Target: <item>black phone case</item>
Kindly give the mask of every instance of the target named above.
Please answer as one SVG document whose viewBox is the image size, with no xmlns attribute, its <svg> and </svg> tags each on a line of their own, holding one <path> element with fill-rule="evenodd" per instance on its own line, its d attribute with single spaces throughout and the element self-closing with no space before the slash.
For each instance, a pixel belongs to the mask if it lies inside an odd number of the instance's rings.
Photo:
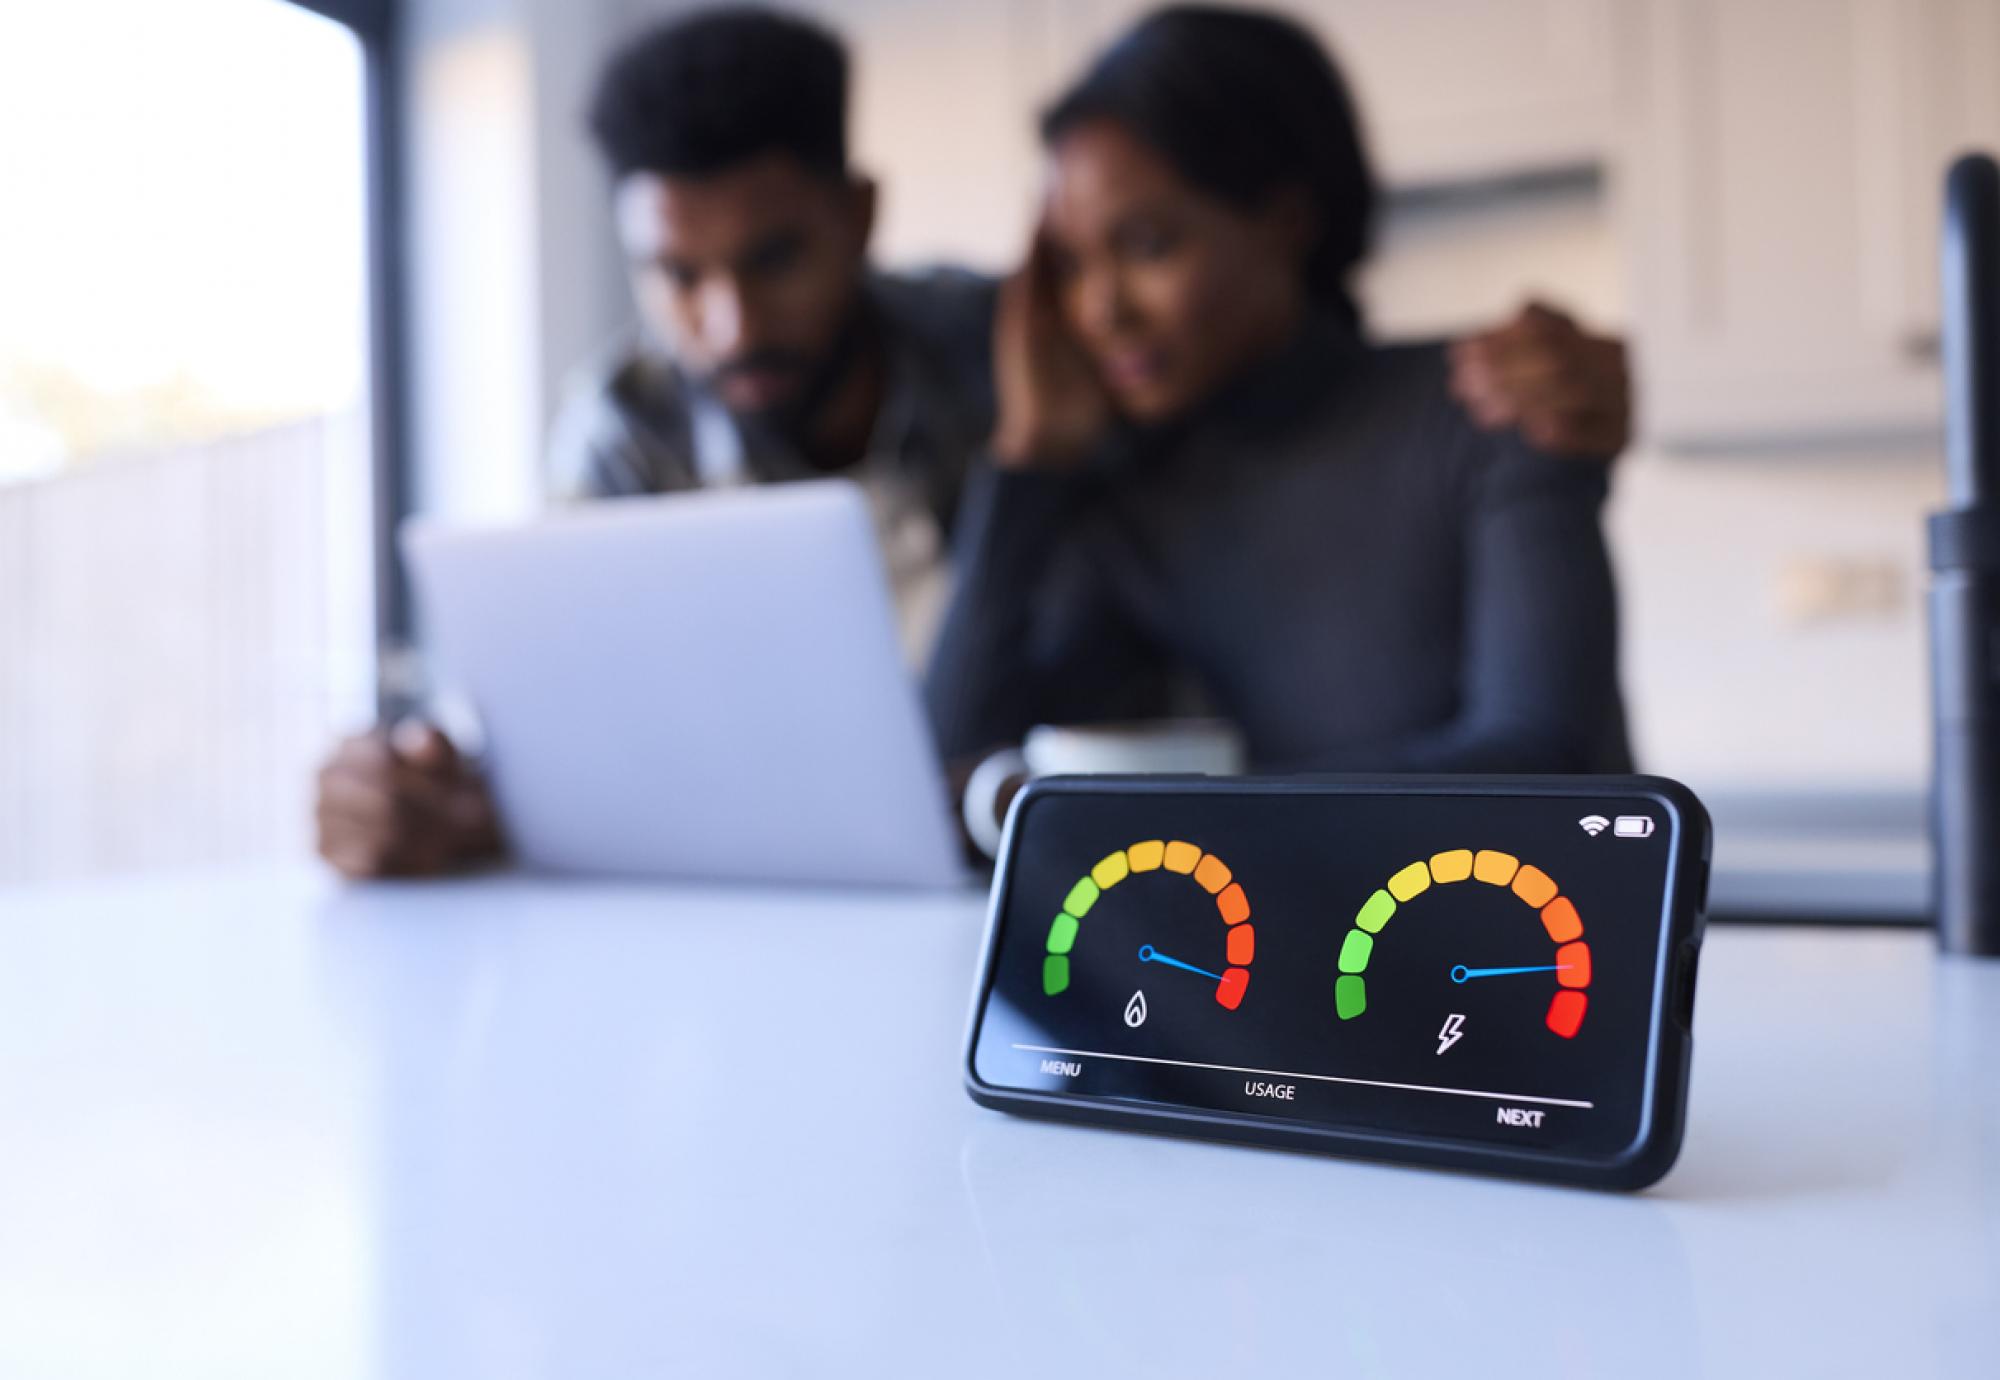
<svg viewBox="0 0 2000 1380">
<path fill-rule="evenodd" d="M 1047 777 L 1026 787 L 1009 811 L 991 891 L 988 919 L 964 1054 L 965 1087 L 975 1103 L 1011 1113 L 1084 1124 L 1350 1157 L 1475 1171 L 1607 1189 L 1639 1190 L 1659 1180 L 1674 1163 L 1682 1142 L 1691 1062 L 1694 986 L 1703 927 L 1712 834 L 1708 813 L 1690 789 L 1671 779 L 1647 776 L 1447 776 L 1129 777 Z M 1668 929 L 1657 955 L 1645 1077 L 1650 1088 L 1640 1135 L 1623 1151 L 1612 1157 L 1579 1156 L 1545 1149 L 1518 1149 L 1486 1143 L 1275 1121 L 1271 1118 L 1074 1094 L 1053 1094 L 996 1087 L 980 1080 L 972 1063 L 992 982 L 1017 841 L 1017 822 L 1034 800 L 1053 794 L 1345 795 L 1548 797 L 1648 795 L 1675 814 L 1678 826 L 1664 906 Z"/>
</svg>

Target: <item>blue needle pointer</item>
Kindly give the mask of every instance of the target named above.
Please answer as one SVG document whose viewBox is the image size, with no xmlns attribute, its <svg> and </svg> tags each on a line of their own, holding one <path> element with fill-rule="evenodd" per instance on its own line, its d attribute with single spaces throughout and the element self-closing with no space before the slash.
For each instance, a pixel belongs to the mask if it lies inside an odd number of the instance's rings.
<svg viewBox="0 0 2000 1380">
<path fill-rule="evenodd" d="M 1453 967 L 1450 971 L 1452 982 L 1462 984 L 1470 979 L 1562 970 L 1571 966 L 1566 964 L 1507 967 L 1471 968 L 1461 964 Z"/>
<path fill-rule="evenodd" d="M 1222 975 L 1201 968 L 1160 953 L 1151 944 L 1140 946 L 1138 953 L 1139 961 L 1157 963 L 1198 974 L 1219 981 Z"/>
</svg>

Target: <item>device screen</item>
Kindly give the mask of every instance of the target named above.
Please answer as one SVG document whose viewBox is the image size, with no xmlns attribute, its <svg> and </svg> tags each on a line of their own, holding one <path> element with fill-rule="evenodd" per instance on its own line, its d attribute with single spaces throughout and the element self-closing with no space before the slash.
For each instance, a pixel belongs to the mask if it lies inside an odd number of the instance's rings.
<svg viewBox="0 0 2000 1380">
<path fill-rule="evenodd" d="M 976 1077 L 994 1087 L 1280 1118 L 1363 1132 L 1497 1142 L 1582 1155 L 1616 1155 L 1641 1135 L 1654 1008 L 1666 988 L 1667 893 L 1681 825 L 1674 807 L 1654 796 L 1452 795 L 1290 790 L 1054 790 L 1024 799 L 1012 836 L 1003 909 L 971 1059 Z"/>
</svg>

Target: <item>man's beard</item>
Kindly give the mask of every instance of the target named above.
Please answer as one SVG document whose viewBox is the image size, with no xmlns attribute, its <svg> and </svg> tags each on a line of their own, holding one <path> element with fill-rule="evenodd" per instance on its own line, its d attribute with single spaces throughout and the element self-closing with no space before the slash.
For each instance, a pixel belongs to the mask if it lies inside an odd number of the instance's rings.
<svg viewBox="0 0 2000 1380">
<path fill-rule="evenodd" d="M 798 444 L 809 438 L 815 422 L 850 374 L 868 338 L 870 318 L 864 303 L 858 302 L 847 314 L 829 347 L 815 359 L 797 351 L 775 348 L 755 351 L 721 365 L 711 373 L 707 384 L 719 395 L 731 374 L 749 374 L 768 369 L 781 370 L 802 376 L 803 382 L 788 399 L 767 407 L 730 410 L 741 420 Z"/>
</svg>

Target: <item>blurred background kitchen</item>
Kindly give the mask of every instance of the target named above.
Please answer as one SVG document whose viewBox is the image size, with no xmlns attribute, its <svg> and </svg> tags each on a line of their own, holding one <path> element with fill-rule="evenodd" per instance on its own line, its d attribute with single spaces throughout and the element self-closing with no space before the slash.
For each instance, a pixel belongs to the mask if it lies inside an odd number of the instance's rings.
<svg viewBox="0 0 2000 1380">
<path fill-rule="evenodd" d="M 545 502 L 543 442 L 567 374 L 630 320 L 631 299 L 581 112 L 603 52 L 643 23 L 688 7 L 645 0 L 73 0 L 0 14 L 0 882 L 309 853 L 311 772 L 335 733 L 370 719 L 380 677 L 407 683 L 410 659 L 377 641 L 405 612 L 380 534 L 399 511 L 512 517 Z M 1866 917 L 1916 914 L 1923 902 L 1922 794 L 1929 758 L 1921 519 L 1943 496 L 1936 253 L 1941 174 L 1955 152 L 2000 143 L 2000 3 L 1983 0 L 1293 0 L 1355 81 L 1390 200 L 1362 296 L 1378 336 L 1444 336 L 1491 324 L 1534 296 L 1631 340 L 1640 438 L 1616 465 L 1610 523 L 1623 600 L 1624 678 L 1640 767 L 1686 779 L 1718 806 L 1718 905 L 1764 914 L 1829 904 Z M 1105 39 L 1150 7 L 1125 0 L 825 0 L 797 7 L 836 26 L 855 56 L 857 164 L 884 184 L 876 257 L 889 267 L 948 261 L 1004 272 L 1020 253 L 1038 181 L 1034 113 Z"/>
</svg>

